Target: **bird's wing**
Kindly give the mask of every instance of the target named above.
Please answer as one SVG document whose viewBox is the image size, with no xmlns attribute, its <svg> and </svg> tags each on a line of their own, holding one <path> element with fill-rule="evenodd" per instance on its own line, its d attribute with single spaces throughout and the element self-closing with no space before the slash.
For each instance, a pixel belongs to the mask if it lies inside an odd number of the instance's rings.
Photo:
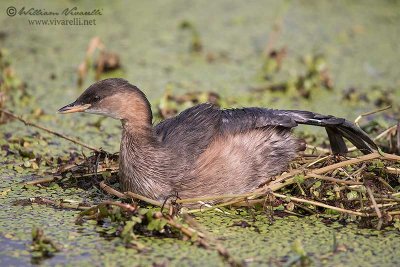
<svg viewBox="0 0 400 267">
<path fill-rule="evenodd" d="M 277 126 L 287 128 L 291 128 L 295 127 L 299 124 L 313 125 L 323 127 L 326 129 L 330 141 L 332 152 L 336 154 L 346 153 L 348 150 L 343 138 L 347 139 L 361 151 L 366 154 L 379 149 L 374 142 L 369 136 L 353 123 L 342 118 L 335 117 L 330 115 L 324 115 L 308 111 L 292 110 L 279 110 L 260 108 L 244 108 L 242 109 L 228 109 L 222 111 L 222 129 L 226 131 L 240 131 L 269 126 Z"/>
<path fill-rule="evenodd" d="M 193 139 L 193 142 L 199 142 L 199 139 L 208 139 L 219 133 L 229 133 L 244 132 L 249 130 L 271 126 L 280 126 L 286 128 L 292 128 L 298 125 L 290 116 L 277 114 L 276 110 L 259 108 L 228 109 L 222 110 L 212 104 L 200 104 L 184 111 L 175 117 L 163 121 L 155 127 L 156 134 L 159 140 L 165 143 L 176 142 L 177 140 L 189 143 L 188 141 Z"/>
<path fill-rule="evenodd" d="M 188 109 L 173 118 L 167 119 L 155 126 L 155 132 L 159 141 L 165 145 L 176 150 L 185 151 L 190 155 L 196 156 L 203 151 L 209 144 L 214 136 L 218 131 L 220 120 L 220 110 L 212 104 L 201 104 Z"/>
<path fill-rule="evenodd" d="M 345 143 L 343 137 L 347 139 L 363 153 L 367 154 L 379 149 L 372 139 L 361 129 L 351 122 L 347 120 L 329 115 L 324 115 L 308 111 L 290 110 L 276 110 L 275 113 L 279 115 L 287 116 L 293 119 L 296 123 L 310 125 L 325 127 L 329 138 L 333 154 L 344 153 L 348 151 Z"/>
<path fill-rule="evenodd" d="M 179 147 L 179 144 L 185 144 L 194 149 L 205 149 L 216 133 L 230 133 L 245 132 L 253 129 L 262 128 L 273 126 L 286 128 L 290 129 L 300 124 L 312 125 L 325 127 L 331 144 L 332 152 L 336 154 L 341 153 L 345 153 L 348 151 L 345 143 L 343 137 L 347 139 L 361 151 L 366 154 L 378 149 L 377 145 L 370 139 L 368 135 L 350 121 L 329 115 L 324 115 L 308 111 L 290 110 L 280 110 L 261 108 L 253 108 L 229 109 L 221 110 L 211 104 L 201 104 L 186 110 L 174 118 L 166 120 L 155 127 L 159 139 L 168 144 Z"/>
<path fill-rule="evenodd" d="M 273 109 L 258 108 L 252 107 L 254 108 L 229 109 L 221 110 L 221 130 L 229 132 L 246 131 L 253 129 L 265 127 L 270 126 L 278 126 L 286 128 L 292 128 L 297 126 L 297 122 L 290 117 L 284 114 L 279 114 Z"/>
</svg>

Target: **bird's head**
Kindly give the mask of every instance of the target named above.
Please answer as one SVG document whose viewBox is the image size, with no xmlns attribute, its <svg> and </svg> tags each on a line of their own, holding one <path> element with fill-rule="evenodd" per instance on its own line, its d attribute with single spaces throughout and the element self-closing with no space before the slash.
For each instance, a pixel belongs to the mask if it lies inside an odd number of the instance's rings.
<svg viewBox="0 0 400 267">
<path fill-rule="evenodd" d="M 151 111 L 149 102 L 143 92 L 139 90 L 136 86 L 132 85 L 126 80 L 118 78 L 111 78 L 96 82 L 85 90 L 75 101 L 59 109 L 58 112 L 64 114 L 69 113 L 82 112 L 103 115 L 125 121 L 131 120 L 144 119 L 151 122 Z"/>
</svg>

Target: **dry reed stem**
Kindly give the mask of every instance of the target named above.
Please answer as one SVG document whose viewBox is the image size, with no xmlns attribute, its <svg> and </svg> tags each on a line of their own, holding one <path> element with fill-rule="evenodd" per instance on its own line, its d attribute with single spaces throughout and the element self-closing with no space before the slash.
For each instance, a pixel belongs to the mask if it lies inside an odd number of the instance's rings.
<svg viewBox="0 0 400 267">
<path fill-rule="evenodd" d="M 128 191 L 129 192 L 124 192 L 125 195 L 131 198 L 132 198 L 143 201 L 147 203 L 151 204 L 155 206 L 162 207 L 164 204 L 156 200 L 151 199 L 141 195 Z M 164 205 L 166 208 L 167 206 Z"/>
<path fill-rule="evenodd" d="M 359 121 L 364 117 L 374 114 L 387 110 L 393 107 L 390 105 L 388 106 L 387 106 L 383 108 L 378 109 L 368 112 L 362 114 L 357 117 L 354 122 L 355 122 L 355 124 L 359 127 L 360 127 L 359 125 Z"/>
<path fill-rule="evenodd" d="M 389 134 L 397 128 L 397 125 L 394 125 L 390 127 L 384 131 L 380 134 L 378 135 L 374 138 L 372 139 L 375 141 L 380 139 L 385 136 Z"/>
<path fill-rule="evenodd" d="M 328 149 L 322 148 L 320 147 L 307 144 L 306 143 L 306 148 L 317 151 L 319 151 L 325 154 L 330 153 L 332 152 Z"/>
<path fill-rule="evenodd" d="M 381 208 L 395 206 L 400 204 L 396 202 L 390 202 L 392 203 L 378 204 L 376 206 Z M 355 210 L 357 211 L 361 211 L 367 209 L 375 209 L 374 205 L 372 205 L 368 207 L 365 207 L 365 209 L 360 209 L 362 208 Z M 377 200 L 376 197 L 375 200 Z M 386 199 L 389 200 L 391 199 Z"/>
<path fill-rule="evenodd" d="M 307 165 L 307 167 L 310 167 L 316 164 L 317 163 L 318 163 L 327 159 L 332 156 L 330 155 L 326 156 L 321 158 L 319 158 L 316 160 Z"/>
<path fill-rule="evenodd" d="M 289 196 L 284 195 L 273 192 L 272 193 L 273 195 L 280 198 L 289 199 L 292 201 L 300 202 L 301 203 L 305 203 L 309 204 L 326 208 L 338 211 L 344 213 L 365 217 L 370 217 L 370 215 L 368 214 L 363 213 L 345 209 L 340 208 L 322 203 L 316 201 L 312 201 L 295 197 Z"/>
<path fill-rule="evenodd" d="M 314 178 L 327 181 L 344 184 L 351 185 L 363 185 L 363 183 L 361 182 L 350 181 L 338 179 L 322 175 L 321 175 L 314 173 L 310 172 L 312 173 L 307 174 L 308 177 Z"/>
<path fill-rule="evenodd" d="M 181 199 L 176 200 L 176 203 L 181 203 L 179 204 L 188 203 L 194 203 L 199 201 L 216 200 L 229 198 L 233 198 L 248 197 L 256 195 L 262 195 L 262 193 L 258 193 L 252 192 L 251 193 L 241 194 L 234 195 L 234 194 L 227 195 L 209 196 L 195 198 Z"/>
<path fill-rule="evenodd" d="M 208 208 L 200 209 L 193 209 L 185 211 L 182 213 L 186 213 L 190 214 L 199 212 L 203 212 L 211 210 L 218 208 L 232 205 L 240 202 L 245 200 L 247 198 L 240 198 L 236 199 L 226 202 L 216 205 L 213 206 Z"/>
<path fill-rule="evenodd" d="M 400 156 L 394 154 L 382 153 L 382 157 L 385 159 L 395 161 L 399 161 L 400 163 Z"/>
<path fill-rule="evenodd" d="M 103 181 L 101 181 L 100 184 L 100 188 L 110 194 L 115 196 L 119 198 L 126 198 L 126 195 L 116 190 L 110 186 L 108 185 Z"/>
<path fill-rule="evenodd" d="M 377 204 L 372 191 L 370 187 L 368 186 L 366 186 L 366 189 L 369 196 L 371 200 L 372 204 L 379 219 L 382 218 L 382 214 L 378 206 L 377 205 Z"/>
<path fill-rule="evenodd" d="M 129 204 L 115 201 L 103 201 L 103 202 L 98 205 L 110 205 L 117 206 L 125 210 L 132 212 L 136 210 L 138 208 Z"/>
<path fill-rule="evenodd" d="M 35 185 L 44 183 L 48 183 L 52 182 L 57 178 L 53 177 L 44 177 L 46 178 L 42 178 L 35 180 L 22 183 L 25 185 Z"/>
<path fill-rule="evenodd" d="M 29 200 L 33 203 L 42 204 L 51 205 L 58 208 L 76 209 L 80 210 L 84 210 L 84 211 L 88 210 L 93 207 L 87 207 L 78 205 L 74 205 L 62 202 L 63 201 L 59 201 L 59 202 L 45 198 L 41 197 L 34 197 L 36 198 L 32 198 Z"/>
<path fill-rule="evenodd" d="M 400 168 L 387 167 L 385 168 L 386 172 L 387 172 L 391 174 L 400 175 Z"/>
</svg>

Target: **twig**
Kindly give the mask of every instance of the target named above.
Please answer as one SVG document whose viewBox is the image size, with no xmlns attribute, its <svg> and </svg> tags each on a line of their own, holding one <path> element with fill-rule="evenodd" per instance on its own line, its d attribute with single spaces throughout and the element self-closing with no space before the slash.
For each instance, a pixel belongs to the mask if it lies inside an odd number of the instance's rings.
<svg viewBox="0 0 400 267">
<path fill-rule="evenodd" d="M 30 198 L 30 201 L 33 203 L 51 205 L 60 208 L 76 209 L 85 211 L 91 208 L 91 207 L 80 206 L 79 204 L 77 205 L 73 205 L 65 203 L 64 203 L 61 201 L 57 202 L 46 198 L 40 197 L 36 197 L 34 198 Z"/>
<path fill-rule="evenodd" d="M 271 188 L 272 191 L 276 191 L 281 188 L 293 183 L 295 179 L 286 179 L 292 176 L 305 172 L 305 177 L 308 178 L 311 176 L 306 177 L 308 173 L 319 174 L 323 174 L 332 170 L 346 166 L 382 157 L 383 156 L 376 152 L 370 154 L 359 157 L 344 161 L 324 167 L 317 169 L 312 170 L 307 173 L 305 170 L 295 170 L 289 173 L 284 174 L 279 177 L 275 180 L 270 183 L 267 187 Z M 387 155 L 394 156 L 389 154 L 384 154 L 385 159 Z"/>
<path fill-rule="evenodd" d="M 107 205 L 117 206 L 124 210 L 131 212 L 136 211 L 137 207 L 126 203 L 124 203 L 113 201 L 103 201 L 103 202 L 89 208 L 79 213 L 75 221 L 78 222 L 76 223 L 81 222 L 83 218 L 90 219 L 98 219 L 99 212 L 99 208 L 104 206 Z"/>
<path fill-rule="evenodd" d="M 396 191 L 392 186 L 381 177 L 379 176 L 375 177 L 386 187 L 389 191 L 394 192 Z"/>
<path fill-rule="evenodd" d="M 307 176 L 318 179 L 323 180 L 329 181 L 337 183 L 352 185 L 363 185 L 363 183 L 361 182 L 349 181 L 338 179 L 335 178 L 322 175 L 321 175 L 314 173 L 310 172 Z"/>
<path fill-rule="evenodd" d="M 209 235 L 202 232 L 194 228 L 199 228 L 199 224 L 197 222 L 187 215 L 183 215 L 184 221 L 191 227 L 187 227 L 173 220 L 171 216 L 163 214 L 159 212 L 154 215 L 157 219 L 164 219 L 168 225 L 182 232 L 186 236 L 192 240 L 198 242 L 198 244 L 207 249 L 211 248 L 211 245 L 206 240 L 210 240 L 214 245 L 219 255 L 224 258 L 230 266 L 235 267 L 244 266 L 240 262 L 236 261 L 231 255 L 226 248 L 221 245 L 217 240 L 213 238 Z"/>
<path fill-rule="evenodd" d="M 163 219 L 168 224 L 172 227 L 177 229 L 180 231 L 185 235 L 191 239 L 193 239 L 198 236 L 200 240 L 197 240 L 198 243 L 205 248 L 209 248 L 209 244 L 204 240 L 204 234 L 194 229 L 183 225 L 174 221 L 172 217 L 170 215 L 166 215 L 160 212 L 155 212 L 154 217 L 158 219 Z"/>
<path fill-rule="evenodd" d="M 400 175 L 400 168 L 388 167 L 385 168 L 386 172 L 393 174 Z"/>
<path fill-rule="evenodd" d="M 330 157 L 332 156 L 330 155 L 320 158 L 318 158 L 318 159 L 308 164 L 307 167 L 310 167 L 316 164 L 317 163 L 318 163 L 324 160 L 329 158 Z"/>
<path fill-rule="evenodd" d="M 355 123 L 358 127 L 360 127 L 359 125 L 359 121 L 364 117 L 380 112 L 390 109 L 392 107 L 390 104 L 389 106 L 382 108 L 372 111 L 364 113 L 360 115 L 356 118 Z"/>
<path fill-rule="evenodd" d="M 375 141 L 380 139 L 390 133 L 397 128 L 397 125 L 393 125 L 395 126 L 392 126 L 387 129 L 380 134 L 378 135 L 374 138 L 372 139 Z"/>
<path fill-rule="evenodd" d="M 96 174 L 92 172 L 89 172 L 91 173 L 82 174 L 78 176 L 74 176 L 70 178 L 85 178 L 92 177 Z M 111 174 L 114 174 L 119 172 L 119 170 L 111 170 L 107 171 L 105 170 L 103 171 L 99 171 L 97 172 L 98 176 L 100 174 L 107 173 L 107 172 Z M 63 172 L 65 172 L 64 170 Z"/>
<path fill-rule="evenodd" d="M 216 205 L 213 206 L 209 208 L 199 209 L 193 209 L 182 212 L 184 213 L 188 213 L 188 214 L 200 212 L 203 212 L 211 210 L 218 208 L 232 205 L 236 203 L 244 201 L 247 198 L 240 198 L 236 199 L 226 202 Z"/>
<path fill-rule="evenodd" d="M 383 158 L 388 160 L 399 161 L 400 163 L 400 156 L 394 154 L 382 153 Z"/>
<path fill-rule="evenodd" d="M 382 217 L 382 214 L 378 206 L 377 205 L 376 201 L 373 195 L 373 193 L 370 187 L 369 186 L 365 186 L 368 194 L 371 200 L 372 204 L 374 207 L 376 213 L 379 219 L 383 218 Z"/>
<path fill-rule="evenodd" d="M 44 178 L 43 178 L 31 181 L 25 182 L 22 184 L 27 185 L 35 185 L 40 184 L 53 182 L 55 179 L 55 177 L 46 177 Z"/>
<path fill-rule="evenodd" d="M 292 201 L 300 202 L 322 207 L 338 211 L 344 213 L 346 213 L 364 217 L 370 217 L 370 215 L 359 212 L 354 211 L 340 208 L 322 203 L 314 201 L 307 200 L 290 196 L 288 196 L 272 192 L 273 195 L 280 198 L 289 199 Z"/>
<path fill-rule="evenodd" d="M 344 161 L 334 164 L 321 168 L 314 170 L 312 170 L 313 173 L 318 174 L 322 174 L 338 168 L 350 165 L 355 164 L 366 161 L 374 159 L 381 157 L 381 156 L 379 153 L 375 152 L 370 154 L 359 157 Z"/>
<path fill-rule="evenodd" d="M 129 191 L 127 192 L 124 193 L 124 194 L 131 198 L 137 199 L 143 201 L 152 205 L 162 207 L 163 205 L 164 204 L 160 202 L 146 197 Z"/>
<path fill-rule="evenodd" d="M 313 150 L 316 150 L 322 152 L 326 154 L 326 153 L 330 153 L 332 152 L 328 149 L 323 148 L 307 144 L 306 143 L 306 148 Z"/>
<path fill-rule="evenodd" d="M 196 198 L 184 199 L 180 199 L 176 200 L 176 203 L 181 203 L 179 204 L 188 203 L 195 203 L 199 201 L 216 200 L 230 198 L 236 198 L 243 197 L 256 196 L 261 195 L 261 193 L 249 192 L 251 193 L 232 195 L 228 195 L 210 196 L 200 197 Z"/>
<path fill-rule="evenodd" d="M 197 203 L 201 204 L 199 205 L 204 205 L 205 207 L 212 208 L 213 206 L 211 204 L 203 202 L 204 201 L 198 201 Z M 229 214 L 231 213 L 222 210 L 218 208 L 215 208 L 215 211 L 220 212 L 225 214 Z"/>
<path fill-rule="evenodd" d="M 279 184 L 285 181 L 289 178 L 296 175 L 300 174 L 304 174 L 306 170 L 304 169 L 298 169 L 291 171 L 292 172 L 285 173 L 279 176 L 274 180 L 273 180 L 269 183 L 263 184 L 266 186 L 270 187 L 270 185 Z"/>
<path fill-rule="evenodd" d="M 116 190 L 115 189 L 108 185 L 103 181 L 101 181 L 99 185 L 101 189 L 112 195 L 113 195 L 119 198 L 127 198 L 125 197 L 127 196 L 122 193 Z"/>
<path fill-rule="evenodd" d="M 104 201 L 99 205 L 103 204 L 104 205 L 110 205 L 117 206 L 127 211 L 133 212 L 134 211 L 138 208 L 135 206 L 129 205 L 131 204 L 124 203 L 113 201 Z"/>
<path fill-rule="evenodd" d="M 34 127 L 54 135 L 72 142 L 76 144 L 94 151 L 99 152 L 103 152 L 103 150 L 97 148 L 86 144 L 80 141 L 62 134 L 55 131 L 39 125 L 28 121 L 17 115 L 16 115 L 10 111 L 4 109 L 0 109 L 0 112 L 2 112 L 24 123 L 25 125 Z"/>
<path fill-rule="evenodd" d="M 396 202 L 392 202 L 390 203 L 382 204 L 378 204 L 375 206 L 380 207 L 389 207 L 398 205 L 400 204 Z M 370 206 L 365 208 L 370 209 L 375 209 L 374 205 L 372 205 Z M 364 209 L 360 208 L 362 209 L 357 209 L 357 211 L 361 211 Z M 389 198 L 388 200 L 390 200 Z"/>
</svg>

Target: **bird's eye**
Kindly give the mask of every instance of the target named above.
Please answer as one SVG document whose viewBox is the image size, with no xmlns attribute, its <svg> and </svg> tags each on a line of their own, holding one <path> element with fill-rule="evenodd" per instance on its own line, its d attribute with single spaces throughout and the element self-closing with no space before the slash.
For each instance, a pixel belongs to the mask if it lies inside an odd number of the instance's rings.
<svg viewBox="0 0 400 267">
<path fill-rule="evenodd" d="M 95 97 L 94 95 L 94 101 L 96 101 L 96 102 L 100 100 L 100 96 L 96 95 Z"/>
</svg>

